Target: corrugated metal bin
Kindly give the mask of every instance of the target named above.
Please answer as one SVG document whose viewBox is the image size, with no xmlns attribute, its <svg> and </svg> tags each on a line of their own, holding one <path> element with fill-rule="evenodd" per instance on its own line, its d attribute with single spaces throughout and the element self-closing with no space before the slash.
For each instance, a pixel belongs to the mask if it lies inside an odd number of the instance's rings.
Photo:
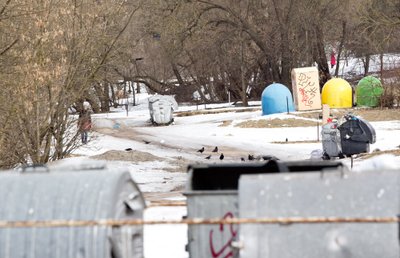
<svg viewBox="0 0 400 258">
<path fill-rule="evenodd" d="M 174 120 L 173 115 L 174 110 L 178 110 L 178 105 L 173 96 L 163 95 L 156 95 L 148 98 L 149 105 L 150 119 L 151 122 L 156 125 L 167 125 L 171 124 Z"/>
<path fill-rule="evenodd" d="M 239 164 L 194 165 L 189 167 L 189 176 L 185 194 L 187 198 L 187 214 L 188 218 L 217 218 L 238 217 L 237 193 L 239 177 L 243 174 L 280 172 L 278 171 L 285 169 L 281 164 L 275 161 L 270 161 L 266 163 L 256 163 L 243 165 Z M 237 257 L 236 252 L 231 246 L 231 242 L 235 239 L 238 233 L 238 229 L 237 225 L 188 225 L 188 251 L 191 258 L 220 257 Z"/>
<path fill-rule="evenodd" d="M 239 179 L 242 175 L 251 174 L 260 174 L 286 172 L 301 171 L 320 170 L 323 168 L 336 168 L 343 165 L 338 162 L 283 162 L 271 160 L 265 163 L 250 163 L 202 165 L 196 165 L 188 167 L 189 175 L 185 194 L 187 197 L 188 218 L 217 218 L 238 217 L 238 185 Z M 231 247 L 231 243 L 238 237 L 238 225 L 189 225 L 188 230 L 188 250 L 191 258 L 218 257 L 238 257 L 237 250 Z"/>
<path fill-rule="evenodd" d="M 128 172 L 96 169 L 91 171 L 84 171 L 18 172 L 14 171 L 0 172 L 0 220 L 9 221 L 87 220 L 113 219 L 142 219 L 145 205 L 144 200 L 140 191 Z M 0 258 L 25 258 L 29 257 L 54 258 L 143 258 L 143 226 L 122 226 L 118 227 L 104 226 L 85 226 L 79 227 L 16 228 L 0 228 Z"/>
<path fill-rule="evenodd" d="M 328 173 L 302 173 L 259 175 L 245 175 L 240 178 L 239 185 L 239 214 L 241 218 L 294 218 L 303 219 L 319 217 L 324 218 L 396 218 L 400 212 L 399 208 L 400 180 L 398 171 L 374 171 L 358 173 L 348 172 L 339 169 Z M 240 224 L 240 240 L 243 247 L 240 252 L 240 258 L 282 258 L 305 257 L 310 258 L 333 257 L 357 257 L 370 258 L 381 257 L 392 258 L 399 257 L 399 224 L 395 222 L 391 223 L 334 223 L 252 224 Z"/>
</svg>

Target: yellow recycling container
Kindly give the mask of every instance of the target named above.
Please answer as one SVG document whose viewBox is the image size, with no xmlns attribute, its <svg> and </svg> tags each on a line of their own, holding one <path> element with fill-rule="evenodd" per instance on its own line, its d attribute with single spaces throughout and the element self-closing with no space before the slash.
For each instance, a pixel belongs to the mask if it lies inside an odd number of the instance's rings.
<svg viewBox="0 0 400 258">
<path fill-rule="evenodd" d="M 322 96 L 322 104 L 328 104 L 332 108 L 352 108 L 352 88 L 350 84 L 346 80 L 339 78 L 333 78 L 326 82 L 322 89 L 321 98 Z"/>
</svg>

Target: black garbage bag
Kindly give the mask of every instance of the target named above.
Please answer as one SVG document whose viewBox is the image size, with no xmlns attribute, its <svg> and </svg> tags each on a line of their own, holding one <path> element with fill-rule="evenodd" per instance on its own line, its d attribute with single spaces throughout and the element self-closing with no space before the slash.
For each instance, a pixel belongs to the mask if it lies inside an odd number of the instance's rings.
<svg viewBox="0 0 400 258">
<path fill-rule="evenodd" d="M 374 129 L 371 124 L 367 121 L 350 114 L 345 116 L 346 121 L 339 126 L 338 128 L 340 132 L 341 143 L 342 153 L 345 155 L 350 155 L 369 152 L 370 148 L 370 144 L 375 143 L 376 139 L 376 134 Z"/>
</svg>

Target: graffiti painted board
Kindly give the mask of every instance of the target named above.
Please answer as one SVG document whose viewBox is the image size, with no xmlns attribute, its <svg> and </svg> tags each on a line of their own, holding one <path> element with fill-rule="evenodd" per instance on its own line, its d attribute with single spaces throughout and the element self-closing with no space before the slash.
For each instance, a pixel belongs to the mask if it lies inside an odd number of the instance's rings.
<svg viewBox="0 0 400 258">
<path fill-rule="evenodd" d="M 296 110 L 302 111 L 306 110 L 310 110 L 321 109 L 321 98 L 319 86 L 319 80 L 318 69 L 315 67 L 305 67 L 303 68 L 296 68 L 292 70 L 292 82 L 293 94 Z"/>
</svg>

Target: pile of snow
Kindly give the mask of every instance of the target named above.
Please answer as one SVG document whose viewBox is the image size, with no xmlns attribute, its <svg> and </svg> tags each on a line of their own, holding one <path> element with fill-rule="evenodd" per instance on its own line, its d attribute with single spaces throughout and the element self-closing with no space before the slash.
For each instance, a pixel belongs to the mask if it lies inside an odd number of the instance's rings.
<svg viewBox="0 0 400 258">
<path fill-rule="evenodd" d="M 373 171 L 395 170 L 399 170 L 400 168 L 399 158 L 391 154 L 383 154 L 381 155 L 375 156 L 369 159 L 359 162 L 353 169 L 354 172 Z"/>
</svg>

